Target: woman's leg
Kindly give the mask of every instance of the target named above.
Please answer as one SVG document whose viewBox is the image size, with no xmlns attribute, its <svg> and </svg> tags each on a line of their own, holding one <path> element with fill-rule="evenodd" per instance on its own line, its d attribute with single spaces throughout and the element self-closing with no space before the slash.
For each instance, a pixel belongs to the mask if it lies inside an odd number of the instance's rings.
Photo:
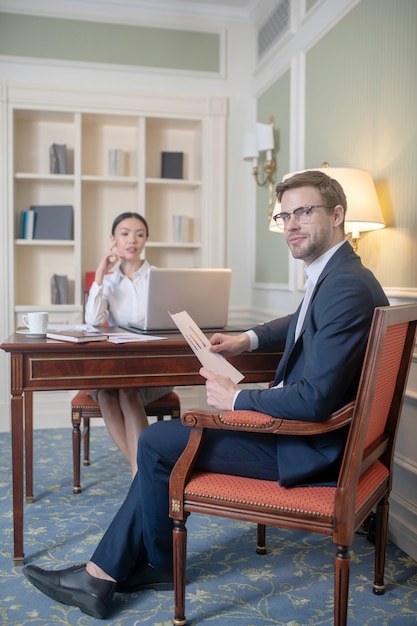
<svg viewBox="0 0 417 626">
<path fill-rule="evenodd" d="M 112 439 L 130 464 L 133 478 L 137 470 L 136 455 L 137 457 L 137 443 L 141 432 L 148 424 L 146 412 L 144 408 L 139 390 L 134 388 L 124 388 L 122 389 L 112 389 L 108 390 L 102 389 L 98 391 L 98 400 L 101 412 L 107 429 Z"/>
<path fill-rule="evenodd" d="M 157 399 L 173 389 L 169 387 L 153 388 L 140 388 L 102 389 L 98 391 L 98 402 L 107 429 L 112 439 L 130 464 L 133 478 L 137 471 L 137 444 L 141 432 L 149 424 L 144 404 Z"/>
<path fill-rule="evenodd" d="M 129 453 L 129 449 L 127 443 L 125 427 L 125 421 L 119 400 L 119 389 L 100 389 L 98 392 L 98 404 L 108 432 L 113 441 L 128 461 L 130 464 Z"/>
<path fill-rule="evenodd" d="M 145 427 L 148 426 L 148 419 L 139 390 L 134 388 L 123 388 L 119 390 L 119 398 L 120 408 L 124 418 L 124 432 L 128 457 L 132 472 L 132 479 L 137 471 L 137 447 L 140 434 Z"/>
</svg>

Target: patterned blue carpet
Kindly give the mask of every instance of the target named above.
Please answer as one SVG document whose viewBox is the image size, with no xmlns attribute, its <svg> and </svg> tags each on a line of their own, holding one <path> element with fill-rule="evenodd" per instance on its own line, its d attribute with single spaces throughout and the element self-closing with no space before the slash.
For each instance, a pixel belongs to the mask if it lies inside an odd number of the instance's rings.
<svg viewBox="0 0 417 626">
<path fill-rule="evenodd" d="M 224 626 L 316 626 L 333 624 L 333 544 L 325 537 L 269 528 L 267 532 L 268 554 L 261 557 L 255 554 L 256 528 L 250 524 L 193 514 L 189 519 L 188 579 L 186 605 L 187 624 L 198 626 L 216 624 Z M 129 470 L 102 427 L 95 427 L 92 432 L 91 467 L 82 468 L 83 493 L 76 495 L 72 493 L 71 429 L 35 431 L 35 502 L 25 506 L 25 545 L 26 561 L 53 568 L 86 561 L 118 508 L 129 486 Z M 373 566 L 373 547 L 364 535 L 358 534 L 353 545 L 348 626 L 414 626 L 417 622 L 417 564 L 393 544 L 388 546 L 384 597 L 372 594 Z M 45 626 L 103 624 L 76 609 L 55 603 L 27 583 L 19 568 L 12 568 L 12 545 L 10 435 L 0 433 L 0 623 L 5 626 Z M 148 592 L 115 596 L 113 614 L 103 623 L 121 626 L 168 626 L 172 625 L 173 605 L 172 592 Z"/>
</svg>

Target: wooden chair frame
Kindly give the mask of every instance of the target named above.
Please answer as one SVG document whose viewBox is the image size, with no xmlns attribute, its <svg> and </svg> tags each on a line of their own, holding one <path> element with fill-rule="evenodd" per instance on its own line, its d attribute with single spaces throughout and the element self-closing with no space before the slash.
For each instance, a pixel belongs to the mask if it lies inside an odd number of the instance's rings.
<svg viewBox="0 0 417 626">
<path fill-rule="evenodd" d="M 84 453 L 83 462 L 84 466 L 90 465 L 90 419 L 98 418 L 102 417 L 99 405 L 89 396 L 90 391 L 84 390 L 77 393 L 71 401 L 72 438 L 73 454 L 73 494 L 79 494 L 82 490 L 80 480 L 80 475 L 81 439 L 83 439 L 84 449 Z M 156 417 L 159 422 L 166 417 L 173 419 L 180 417 L 180 400 L 178 394 L 172 391 L 145 406 L 145 409 L 148 417 Z"/>
<path fill-rule="evenodd" d="M 388 497 L 391 489 L 395 439 L 414 347 L 417 319 L 417 305 L 401 305 L 393 307 L 379 307 L 375 310 L 356 399 L 320 423 L 280 419 L 250 411 L 230 411 L 218 414 L 207 411 L 191 410 L 182 416 L 182 422 L 190 427 L 189 442 L 170 475 L 170 515 L 173 520 L 175 626 L 185 626 L 186 532 L 186 518 L 192 511 L 254 522 L 258 525 L 258 545 L 261 552 L 265 551 L 265 526 L 269 525 L 330 535 L 335 545 L 334 626 L 345 626 L 347 621 L 350 559 L 349 551 L 355 532 L 376 507 L 376 534 L 373 591 L 377 594 L 384 594 L 384 572 L 389 510 Z M 321 434 L 343 427 L 350 424 L 348 437 L 336 487 L 281 488 L 276 482 L 192 471 L 207 428 L 269 433 L 282 436 L 291 435 Z M 246 494 L 255 492 L 265 495 L 254 501 Z M 302 497 L 303 507 L 298 506 Z"/>
</svg>

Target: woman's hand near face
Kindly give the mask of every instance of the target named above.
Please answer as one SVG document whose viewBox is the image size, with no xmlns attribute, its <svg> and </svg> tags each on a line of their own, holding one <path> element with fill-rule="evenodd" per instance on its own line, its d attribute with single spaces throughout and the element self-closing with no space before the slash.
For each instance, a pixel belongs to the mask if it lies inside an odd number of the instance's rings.
<svg viewBox="0 0 417 626">
<path fill-rule="evenodd" d="M 103 281 L 104 275 L 112 270 L 118 262 L 119 262 L 123 259 L 123 255 L 119 252 L 113 243 L 110 248 L 103 256 L 96 270 L 95 277 L 95 282 L 99 285 L 101 285 Z"/>
</svg>

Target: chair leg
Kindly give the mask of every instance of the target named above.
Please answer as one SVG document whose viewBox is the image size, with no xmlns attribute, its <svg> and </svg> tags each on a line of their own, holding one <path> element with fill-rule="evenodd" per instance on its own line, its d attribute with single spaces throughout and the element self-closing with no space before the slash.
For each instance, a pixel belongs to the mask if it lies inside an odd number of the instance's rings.
<svg viewBox="0 0 417 626">
<path fill-rule="evenodd" d="M 185 520 L 178 520 L 174 519 L 173 536 L 173 561 L 174 583 L 174 600 L 175 612 L 173 622 L 174 626 L 183 626 L 186 624 L 185 611 L 185 594 L 186 572 L 186 553 L 187 533 Z"/>
<path fill-rule="evenodd" d="M 266 553 L 266 526 L 263 524 L 258 524 L 257 527 L 257 542 L 256 553 L 261 555 L 265 555 Z"/>
<path fill-rule="evenodd" d="M 373 591 L 375 595 L 383 595 L 385 592 L 384 575 L 386 551 L 388 528 L 389 506 L 388 498 L 384 497 L 378 504 L 376 514 L 375 552 L 374 578 Z"/>
<path fill-rule="evenodd" d="M 174 408 L 176 409 L 172 409 L 171 414 L 171 419 L 179 419 L 181 415 L 181 411 L 180 408 Z"/>
<path fill-rule="evenodd" d="M 160 413 L 155 413 L 158 423 L 160 421 L 164 421 L 164 416 L 170 417 L 170 419 L 175 419 L 180 418 L 180 409 L 172 409 L 168 410 L 165 410 L 167 411 Z"/>
<path fill-rule="evenodd" d="M 85 467 L 90 465 L 89 455 L 90 439 L 90 419 L 84 416 L 83 421 L 83 432 L 84 454 L 84 459 L 83 463 Z"/>
<path fill-rule="evenodd" d="M 73 430 L 72 434 L 73 454 L 73 493 L 76 494 L 81 493 L 80 476 L 80 455 L 81 441 L 80 424 L 81 420 L 80 413 L 77 409 L 72 412 L 72 418 Z"/>
<path fill-rule="evenodd" d="M 335 576 L 334 585 L 334 626 L 346 626 L 347 622 L 348 599 L 349 587 L 349 579 L 350 563 L 349 546 L 337 545 L 334 563 Z"/>
</svg>

